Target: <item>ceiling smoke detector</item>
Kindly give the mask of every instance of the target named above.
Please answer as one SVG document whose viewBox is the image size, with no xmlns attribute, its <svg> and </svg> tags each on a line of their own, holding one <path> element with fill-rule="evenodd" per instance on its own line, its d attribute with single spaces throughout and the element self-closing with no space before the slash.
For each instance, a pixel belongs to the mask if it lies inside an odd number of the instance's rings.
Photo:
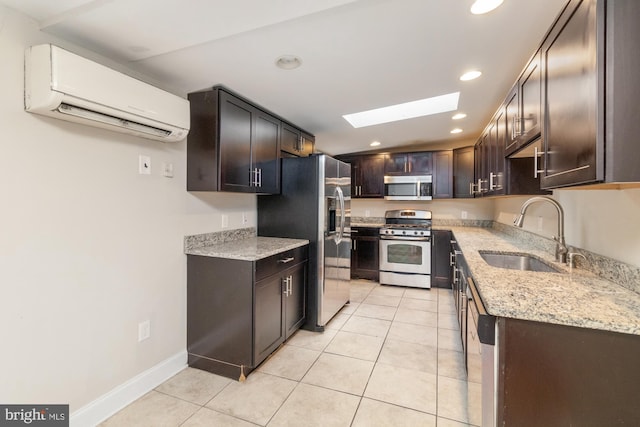
<svg viewBox="0 0 640 427">
<path fill-rule="evenodd" d="M 295 69 L 301 66 L 302 62 L 301 58 L 297 56 L 293 55 L 283 55 L 278 57 L 275 62 L 276 66 L 282 69 L 289 70 Z"/>
</svg>

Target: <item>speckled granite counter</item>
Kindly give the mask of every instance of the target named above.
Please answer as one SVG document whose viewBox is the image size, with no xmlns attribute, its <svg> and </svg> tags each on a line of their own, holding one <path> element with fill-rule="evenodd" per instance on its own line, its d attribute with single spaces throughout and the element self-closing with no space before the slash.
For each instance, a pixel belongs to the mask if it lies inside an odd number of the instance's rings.
<svg viewBox="0 0 640 427">
<path fill-rule="evenodd" d="M 259 237 L 255 236 L 255 229 L 247 229 L 233 230 L 232 235 L 230 232 L 218 233 L 212 233 L 185 237 L 185 254 L 241 260 L 254 261 L 306 245 L 310 241 L 302 239 L 276 238 L 270 237 Z"/>
<path fill-rule="evenodd" d="M 351 227 L 370 227 L 377 228 L 385 226 L 385 218 L 375 217 L 351 217 Z"/>
<path fill-rule="evenodd" d="M 463 227 L 443 227 L 438 228 L 452 230 L 467 263 L 486 309 L 489 314 L 496 316 L 611 331 L 640 335 L 640 295 L 615 283 L 599 277 L 583 269 L 576 269 L 570 274 L 566 265 L 555 262 L 552 251 L 546 251 L 535 245 L 491 228 Z M 529 253 L 539 257 L 560 269 L 564 273 L 551 273 L 511 270 L 490 266 L 480 257 L 479 250 L 488 250 L 496 252 L 512 252 Z"/>
</svg>

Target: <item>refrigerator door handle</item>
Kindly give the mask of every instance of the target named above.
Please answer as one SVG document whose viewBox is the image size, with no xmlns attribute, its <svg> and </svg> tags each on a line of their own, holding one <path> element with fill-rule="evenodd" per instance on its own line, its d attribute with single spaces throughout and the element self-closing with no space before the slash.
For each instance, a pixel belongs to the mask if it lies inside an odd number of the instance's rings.
<svg viewBox="0 0 640 427">
<path fill-rule="evenodd" d="M 340 209 L 340 223 L 339 230 L 336 234 L 334 238 L 337 245 L 342 241 L 344 233 L 345 225 L 345 210 L 344 195 L 342 189 L 338 186 L 336 186 L 334 192 L 334 198 L 337 194 L 337 198 L 339 203 Z"/>
</svg>

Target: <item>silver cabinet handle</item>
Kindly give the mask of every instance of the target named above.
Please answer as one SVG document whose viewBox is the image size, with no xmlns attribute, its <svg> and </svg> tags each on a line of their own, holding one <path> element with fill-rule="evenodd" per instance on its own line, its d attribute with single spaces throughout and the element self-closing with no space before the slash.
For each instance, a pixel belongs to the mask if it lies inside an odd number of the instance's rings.
<svg viewBox="0 0 640 427">
<path fill-rule="evenodd" d="M 544 152 L 539 152 L 537 147 L 534 147 L 534 178 L 538 178 L 538 174 L 540 174 L 544 173 L 544 170 L 538 168 L 538 157 L 546 153 Z"/>
<path fill-rule="evenodd" d="M 262 185 L 262 168 L 259 168 L 258 171 L 258 187 L 261 187 Z"/>
<path fill-rule="evenodd" d="M 288 297 L 289 295 L 288 291 L 289 293 L 288 277 L 286 277 L 282 279 L 282 282 L 284 286 L 284 292 L 283 290 L 284 295 Z"/>
<path fill-rule="evenodd" d="M 453 253 L 448 254 L 450 255 L 450 266 L 454 266 L 455 264 L 455 254 Z"/>
<path fill-rule="evenodd" d="M 280 259 L 276 262 L 283 264 L 289 263 L 295 259 L 295 257 L 286 257 L 288 258 Z"/>
<path fill-rule="evenodd" d="M 289 296 L 292 295 L 292 289 L 293 277 L 290 275 L 288 279 L 290 280 L 288 280 L 289 288 L 289 294 L 288 294 Z"/>
</svg>

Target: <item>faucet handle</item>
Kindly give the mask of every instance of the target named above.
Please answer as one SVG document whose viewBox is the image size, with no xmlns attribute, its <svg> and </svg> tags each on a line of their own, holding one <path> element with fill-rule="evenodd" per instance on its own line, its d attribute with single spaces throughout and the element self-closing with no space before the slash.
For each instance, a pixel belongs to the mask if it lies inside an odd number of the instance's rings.
<svg viewBox="0 0 640 427">
<path fill-rule="evenodd" d="M 574 268 L 575 266 L 575 262 L 574 257 L 577 256 L 582 257 L 587 263 L 587 259 L 586 256 L 580 253 L 576 252 L 569 252 L 567 255 L 567 265 L 568 263 L 570 269 Z"/>
</svg>

